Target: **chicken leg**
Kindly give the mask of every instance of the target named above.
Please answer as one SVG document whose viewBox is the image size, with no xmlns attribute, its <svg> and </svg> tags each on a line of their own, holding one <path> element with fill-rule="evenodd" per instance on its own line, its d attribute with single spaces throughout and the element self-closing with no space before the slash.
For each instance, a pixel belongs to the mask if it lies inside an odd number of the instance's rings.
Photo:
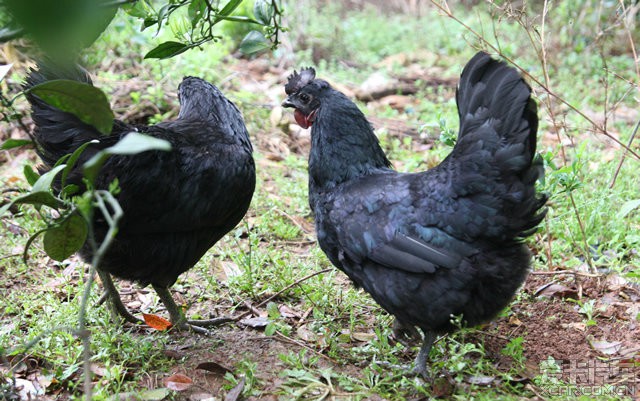
<svg viewBox="0 0 640 401">
<path fill-rule="evenodd" d="M 436 338 L 436 334 L 431 331 L 423 330 L 424 336 L 422 345 L 416 359 L 414 371 L 415 374 L 419 374 L 422 378 L 428 381 L 430 378 L 429 372 L 426 365 L 429 354 L 433 344 Z"/>
<path fill-rule="evenodd" d="M 117 289 L 114 284 L 108 272 L 97 269 L 100 278 L 106 293 L 112 314 L 113 316 L 118 315 L 126 321 L 137 325 L 145 322 L 134 316 L 130 313 L 122 302 Z"/>
<path fill-rule="evenodd" d="M 180 330 L 191 330 L 197 333 L 204 334 L 210 334 L 206 327 L 213 327 L 233 320 L 232 318 L 224 317 L 206 320 L 187 320 L 183 313 L 175 302 L 168 288 L 161 286 L 153 285 L 153 287 L 161 301 L 165 306 L 170 316 L 170 320 L 173 326 Z"/>
</svg>

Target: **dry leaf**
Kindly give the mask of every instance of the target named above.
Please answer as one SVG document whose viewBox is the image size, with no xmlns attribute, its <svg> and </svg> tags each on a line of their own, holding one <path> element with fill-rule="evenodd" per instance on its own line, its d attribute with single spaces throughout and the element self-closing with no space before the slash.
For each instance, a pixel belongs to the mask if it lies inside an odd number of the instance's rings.
<svg viewBox="0 0 640 401">
<path fill-rule="evenodd" d="M 467 381 L 471 384 L 482 385 L 488 385 L 492 383 L 496 378 L 492 376 L 489 376 L 478 375 L 474 376 L 470 376 Z"/>
<path fill-rule="evenodd" d="M 617 353 L 622 347 L 622 342 L 620 341 L 609 342 L 605 340 L 597 340 L 592 336 L 588 336 L 588 341 L 592 348 L 604 354 L 608 355 L 612 355 Z"/>
<path fill-rule="evenodd" d="M 292 309 L 286 305 L 280 305 L 279 304 L 278 309 L 281 315 L 282 316 L 286 318 L 291 318 L 295 317 L 296 318 L 300 318 L 300 314 Z"/>
<path fill-rule="evenodd" d="M 240 267 L 235 263 L 231 261 L 222 261 L 218 259 L 214 259 L 212 263 L 212 269 L 216 277 L 220 282 L 224 284 L 228 284 L 229 279 L 242 275 L 242 271 Z"/>
<path fill-rule="evenodd" d="M 356 332 L 352 332 L 354 333 L 351 333 L 351 338 L 357 341 L 364 342 L 369 342 L 376 338 L 376 337 L 375 333 Z"/>
<path fill-rule="evenodd" d="M 108 373 L 107 369 L 102 365 L 93 363 L 90 365 L 90 369 L 92 373 L 100 377 L 105 377 Z"/>
<path fill-rule="evenodd" d="M 169 377 L 164 380 L 165 385 L 168 389 L 176 391 L 183 391 L 187 389 L 192 385 L 193 381 L 188 376 L 181 374 L 177 373 Z"/>
<path fill-rule="evenodd" d="M 453 393 L 455 389 L 453 385 L 449 382 L 448 378 L 440 377 L 435 379 L 431 385 L 431 392 L 430 396 L 436 398 L 449 398 Z"/>
<path fill-rule="evenodd" d="M 19 378 L 15 378 L 13 382 L 10 378 L 5 380 L 11 385 L 15 385 L 15 389 L 18 390 L 19 399 L 24 400 L 38 399 L 38 396 L 44 395 L 44 391 L 39 391 L 34 385 L 31 381 Z"/>
<path fill-rule="evenodd" d="M 196 369 L 200 369 L 204 370 L 221 375 L 223 375 L 227 373 L 228 372 L 232 372 L 232 369 L 230 369 L 216 362 L 212 361 L 208 362 L 203 362 L 199 364 L 196 368 Z"/>
<path fill-rule="evenodd" d="M 207 393 L 201 392 L 203 393 L 198 393 L 190 394 L 189 397 L 189 401 L 218 401 L 220 400 L 213 395 L 209 393 Z"/>
<path fill-rule="evenodd" d="M 243 377 L 240 381 L 233 389 L 229 391 L 225 398 L 225 401 L 237 401 L 245 387 L 245 378 Z"/>
<path fill-rule="evenodd" d="M 266 317 L 254 317 L 250 318 L 245 318 L 240 320 L 239 322 L 240 324 L 254 328 L 266 327 L 269 323 L 269 319 Z"/>
<path fill-rule="evenodd" d="M 318 336 L 313 332 L 306 328 L 306 326 L 301 326 L 297 328 L 296 333 L 298 337 L 299 338 L 304 341 L 310 343 L 314 343 L 318 340 Z"/>
<path fill-rule="evenodd" d="M 571 328 L 577 330 L 581 332 L 585 332 L 587 327 L 585 323 L 583 322 L 570 322 L 572 323 L 562 324 L 561 323 L 561 327 L 564 328 Z"/>
<path fill-rule="evenodd" d="M 236 277 L 242 275 L 243 273 L 242 269 L 235 263 L 231 261 L 222 261 L 221 263 L 225 274 L 228 278 Z"/>
<path fill-rule="evenodd" d="M 152 328 L 159 331 L 163 331 L 168 329 L 172 327 L 172 323 L 166 319 L 156 315 L 143 313 L 143 318 L 146 324 Z"/>
<path fill-rule="evenodd" d="M 563 298 L 568 298 L 577 299 L 578 294 L 576 290 L 559 284 L 549 283 L 542 286 L 537 289 L 534 295 L 537 296 L 542 296 Z"/>
<path fill-rule="evenodd" d="M 168 349 L 163 351 L 163 354 L 169 358 L 176 359 L 182 359 L 186 355 L 178 350 L 172 349 Z"/>
</svg>

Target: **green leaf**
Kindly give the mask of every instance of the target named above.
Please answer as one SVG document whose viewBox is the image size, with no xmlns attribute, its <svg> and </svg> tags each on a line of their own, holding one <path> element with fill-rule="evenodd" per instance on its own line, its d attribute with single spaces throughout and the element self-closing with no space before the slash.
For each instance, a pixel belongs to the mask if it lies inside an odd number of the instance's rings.
<svg viewBox="0 0 640 401">
<path fill-rule="evenodd" d="M 263 0 L 256 0 L 254 4 L 253 11 L 254 16 L 260 23 L 264 25 L 268 25 L 273 17 L 274 13 L 274 10 L 272 6 L 271 1 Z"/>
<path fill-rule="evenodd" d="M 160 9 L 157 14 L 157 24 L 158 26 L 156 32 L 156 36 L 159 35 L 162 27 L 163 21 L 168 14 L 170 6 L 170 4 L 164 4 Z"/>
<path fill-rule="evenodd" d="M 239 47 L 240 51 L 244 54 L 250 54 L 265 50 L 270 48 L 270 45 L 268 41 L 262 33 L 254 30 L 248 33 L 244 38 L 241 43 Z"/>
<path fill-rule="evenodd" d="M 58 0 L 54 1 L 40 0 L 2 0 L 2 14 L 10 15 L 12 21 L 25 30 L 31 40 L 35 41 L 44 52 L 58 57 L 64 54 L 71 54 L 92 44 L 106 28 L 114 17 L 118 9 L 116 1 L 102 0 Z"/>
<path fill-rule="evenodd" d="M 178 42 L 171 41 L 167 41 L 159 45 L 155 48 L 148 52 L 144 57 L 144 59 L 154 58 L 159 59 L 167 59 L 182 53 L 192 47 L 191 46 Z"/>
<path fill-rule="evenodd" d="M 241 23 L 251 23 L 259 25 L 263 25 L 263 24 L 256 20 L 246 16 L 227 16 L 225 17 L 221 17 L 221 19 L 228 21 L 236 22 Z"/>
<path fill-rule="evenodd" d="M 171 150 L 171 144 L 165 140 L 156 138 L 136 132 L 131 132 L 114 145 L 104 150 L 106 152 L 110 154 L 127 155 L 132 155 L 151 150 L 158 150 L 167 151 Z"/>
<path fill-rule="evenodd" d="M 135 132 L 128 133 L 128 134 L 114 145 L 99 152 L 86 162 L 83 167 L 84 171 L 84 176 L 88 179 L 90 183 L 94 182 L 100 169 L 106 160 L 112 155 L 131 155 L 151 150 L 156 150 L 167 151 L 171 150 L 171 144 L 167 141 Z"/>
<path fill-rule="evenodd" d="M 51 189 L 52 183 L 58 173 L 65 168 L 66 165 L 62 164 L 52 169 L 46 173 L 40 176 L 36 182 L 32 186 L 31 192 L 47 192 Z"/>
<path fill-rule="evenodd" d="M 640 199 L 636 199 L 634 200 L 630 200 L 624 203 L 621 208 L 617 215 L 618 218 L 624 218 L 635 209 L 639 207 L 640 207 Z"/>
<path fill-rule="evenodd" d="M 2 65 L 0 67 L 0 83 L 8 73 L 12 67 L 13 65 L 11 62 L 10 64 Z"/>
<path fill-rule="evenodd" d="M 269 323 L 265 328 L 264 335 L 266 336 L 270 336 L 274 335 L 277 329 L 276 325 L 273 323 Z"/>
<path fill-rule="evenodd" d="M 270 319 L 275 319 L 279 317 L 280 317 L 280 312 L 278 308 L 278 305 L 274 302 L 269 302 L 266 307 L 267 313 Z"/>
<path fill-rule="evenodd" d="M 102 134 L 107 135 L 111 132 L 113 123 L 114 116 L 107 98 L 105 94 L 100 89 L 88 84 L 70 80 L 53 80 L 31 87 L 28 91 L 37 96 L 47 103 L 63 111 L 73 114 L 85 123 L 93 126 Z"/>
<path fill-rule="evenodd" d="M 67 167 L 64 170 L 62 174 L 61 180 L 62 186 L 66 185 L 66 181 L 69 173 L 71 172 L 75 165 L 78 159 L 84 151 L 89 145 L 99 143 L 99 140 L 92 140 L 83 144 L 76 149 L 68 158 L 66 162 Z"/>
<path fill-rule="evenodd" d="M 43 240 L 44 251 L 53 259 L 57 261 L 62 261 L 69 257 L 80 249 L 86 240 L 88 231 L 87 223 L 79 214 L 73 213 L 61 220 L 59 224 L 51 228 L 46 231 Z"/>
<path fill-rule="evenodd" d="M 53 196 L 50 192 L 46 191 L 41 191 L 39 192 L 33 192 L 19 196 L 13 199 L 8 203 L 3 206 L 0 210 L 0 216 L 3 216 L 13 205 L 20 204 L 30 204 L 39 207 L 45 205 L 53 208 L 57 208 L 63 205 L 61 201 Z"/>
<path fill-rule="evenodd" d="M 200 20 L 201 20 L 205 14 L 206 8 L 206 4 L 205 0 L 192 0 L 188 8 L 188 15 L 191 22 L 192 27 L 195 27 Z"/>
<path fill-rule="evenodd" d="M 5 150 L 6 150 L 26 145 L 34 143 L 30 140 L 24 139 L 8 139 L 0 145 L 0 149 Z"/>
<path fill-rule="evenodd" d="M 219 11 L 218 16 L 227 16 L 229 15 L 241 4 L 243 0 L 231 0 Z"/>
<path fill-rule="evenodd" d="M 149 6 L 147 5 L 146 1 L 139 0 L 132 3 L 125 4 L 121 6 L 122 10 L 129 15 L 141 19 L 143 19 L 149 16 L 150 10 Z"/>
<path fill-rule="evenodd" d="M 23 169 L 23 173 L 29 184 L 29 185 L 33 186 L 37 181 L 40 177 L 40 175 L 35 171 L 33 169 L 30 165 L 25 165 Z"/>
<path fill-rule="evenodd" d="M 143 24 L 142 31 L 147 28 L 158 23 L 158 21 L 156 17 L 148 17 L 144 19 Z"/>
<path fill-rule="evenodd" d="M 71 184 L 67 185 L 63 188 L 62 193 L 63 194 L 66 196 L 70 196 L 75 194 L 79 192 L 80 188 L 78 185 L 74 184 Z"/>
</svg>

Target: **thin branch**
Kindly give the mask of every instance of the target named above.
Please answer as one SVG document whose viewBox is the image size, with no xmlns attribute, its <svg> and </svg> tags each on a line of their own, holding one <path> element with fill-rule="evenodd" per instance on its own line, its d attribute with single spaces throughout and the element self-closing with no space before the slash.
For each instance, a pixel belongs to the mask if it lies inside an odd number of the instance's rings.
<svg viewBox="0 0 640 401">
<path fill-rule="evenodd" d="M 312 273 L 302 278 L 297 280 L 266 299 L 256 305 L 252 306 L 255 308 L 258 308 L 273 300 L 274 299 L 295 286 L 300 284 L 305 281 L 315 276 L 332 271 L 332 268 L 328 268 L 323 270 Z M 252 313 L 252 309 L 249 310 L 232 319 L 235 321 L 239 320 L 251 313 Z"/>
<path fill-rule="evenodd" d="M 502 53 L 493 45 L 472 28 L 457 17 L 446 7 L 434 0 L 430 0 L 431 3 L 446 14 L 446 16 L 454 20 L 464 28 L 470 32 L 484 44 L 498 54 L 517 69 L 524 75 L 541 88 L 550 96 L 556 99 L 576 113 L 593 126 L 595 131 L 602 133 L 623 148 L 627 150 L 629 154 L 633 155 L 636 159 L 640 160 L 640 155 L 621 142 L 583 112 L 556 93 L 535 77 L 525 69 L 517 64 L 510 58 Z"/>
<path fill-rule="evenodd" d="M 623 164 L 626 158 L 628 152 L 626 150 L 622 155 L 615 172 L 611 182 L 609 186 L 610 189 L 614 187 L 616 181 Z M 629 149 L 635 138 L 640 127 L 640 119 L 636 124 L 628 143 L 627 149 Z"/>
<path fill-rule="evenodd" d="M 274 338 L 278 339 L 285 342 L 297 345 L 312 352 L 321 357 L 335 364 L 338 364 L 338 362 L 330 357 L 325 355 L 309 346 L 301 342 L 286 336 L 278 331 L 276 331 Z"/>
<path fill-rule="evenodd" d="M 534 271 L 529 273 L 532 275 L 565 275 L 563 274 L 569 275 L 589 277 L 599 278 L 603 276 L 602 274 L 592 273 L 586 273 L 573 270 L 563 270 L 559 271 Z"/>
</svg>

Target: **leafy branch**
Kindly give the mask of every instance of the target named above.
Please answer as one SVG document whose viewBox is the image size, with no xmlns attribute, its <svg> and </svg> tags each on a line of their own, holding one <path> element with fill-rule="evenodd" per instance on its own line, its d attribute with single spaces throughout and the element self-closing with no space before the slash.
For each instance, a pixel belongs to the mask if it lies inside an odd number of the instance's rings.
<svg viewBox="0 0 640 401">
<path fill-rule="evenodd" d="M 216 42 L 222 38 L 215 30 L 216 25 L 223 21 L 230 21 L 236 23 L 252 24 L 263 28 L 264 33 L 258 30 L 253 30 L 247 34 L 240 45 L 240 51 L 248 54 L 276 47 L 280 44 L 279 34 L 284 30 L 281 23 L 282 17 L 282 9 L 279 0 L 256 0 L 253 9 L 254 17 L 232 15 L 244 0 L 230 0 L 220 9 L 218 2 L 211 0 L 185 0 L 171 1 L 156 10 L 150 0 L 139 0 L 133 4 L 122 7 L 128 14 L 143 20 L 143 30 L 155 25 L 158 34 L 163 26 L 170 23 L 176 36 L 181 41 L 168 41 L 162 43 L 147 53 L 144 57 L 162 59 L 171 58 L 190 49 L 197 48 L 208 42 Z"/>
<path fill-rule="evenodd" d="M 0 43 L 26 36 L 34 40 L 36 44 L 52 57 L 73 59 L 80 50 L 92 44 L 107 27 L 116 16 L 117 9 L 121 9 L 129 15 L 141 20 L 141 31 L 155 26 L 157 36 L 165 26 L 171 26 L 176 40 L 165 41 L 146 53 L 145 58 L 166 59 L 176 56 L 188 50 L 201 47 L 209 42 L 217 42 L 224 37 L 216 30 L 219 23 L 225 21 L 240 24 L 252 24 L 257 28 L 249 32 L 240 45 L 240 50 L 246 54 L 277 48 L 280 42 L 280 33 L 286 29 L 282 26 L 283 7 L 280 0 L 255 0 L 253 7 L 253 17 L 234 14 L 244 0 L 229 0 L 221 5 L 221 0 L 167 0 L 162 4 L 152 0 L 67 0 L 66 7 L 61 7 L 52 2 L 46 2 L 42 5 L 34 0 L 0 0 L 0 7 L 12 17 L 5 26 L 0 28 Z"/>
<path fill-rule="evenodd" d="M 43 247 L 48 256 L 57 261 L 64 260 L 85 246 L 90 246 L 92 255 L 91 268 L 84 287 L 78 319 L 77 329 L 61 328 L 79 337 L 83 343 L 84 389 L 86 399 L 91 399 L 92 386 L 90 364 L 90 332 L 86 326 L 86 311 L 95 275 L 118 230 L 118 222 L 124 214 L 115 196 L 119 190 L 116 179 L 107 189 L 96 189 L 94 183 L 100 169 L 109 157 L 116 155 L 132 155 L 149 150 L 168 151 L 171 147 L 168 142 L 132 131 L 114 145 L 100 151 L 82 166 L 76 166 L 83 152 L 91 145 L 100 141 L 92 140 L 80 146 L 71 154 L 63 156 L 50 170 L 40 175 L 27 165 L 23 171 L 26 179 L 31 187 L 29 191 L 13 198 L 0 209 L 0 218 L 18 205 L 33 205 L 45 225 L 26 241 L 23 257 L 26 264 L 28 251 L 35 240 L 43 234 Z M 58 80 L 43 83 L 28 89 L 47 103 L 71 113 L 86 122 L 95 126 L 100 125 L 102 133 L 109 133 L 113 117 L 107 98 L 98 88 L 72 81 Z M 78 168 L 82 169 L 86 190 L 78 195 L 80 188 L 74 184 L 67 184 L 67 179 L 72 170 Z M 98 242 L 95 237 L 94 224 L 96 212 L 109 225 L 106 235 Z M 4 150 L 14 148 L 32 142 L 9 139 L 0 146 Z M 32 341 L 21 348 L 28 349 L 37 343 Z M 2 96 L 3 102 L 11 103 Z"/>
</svg>

